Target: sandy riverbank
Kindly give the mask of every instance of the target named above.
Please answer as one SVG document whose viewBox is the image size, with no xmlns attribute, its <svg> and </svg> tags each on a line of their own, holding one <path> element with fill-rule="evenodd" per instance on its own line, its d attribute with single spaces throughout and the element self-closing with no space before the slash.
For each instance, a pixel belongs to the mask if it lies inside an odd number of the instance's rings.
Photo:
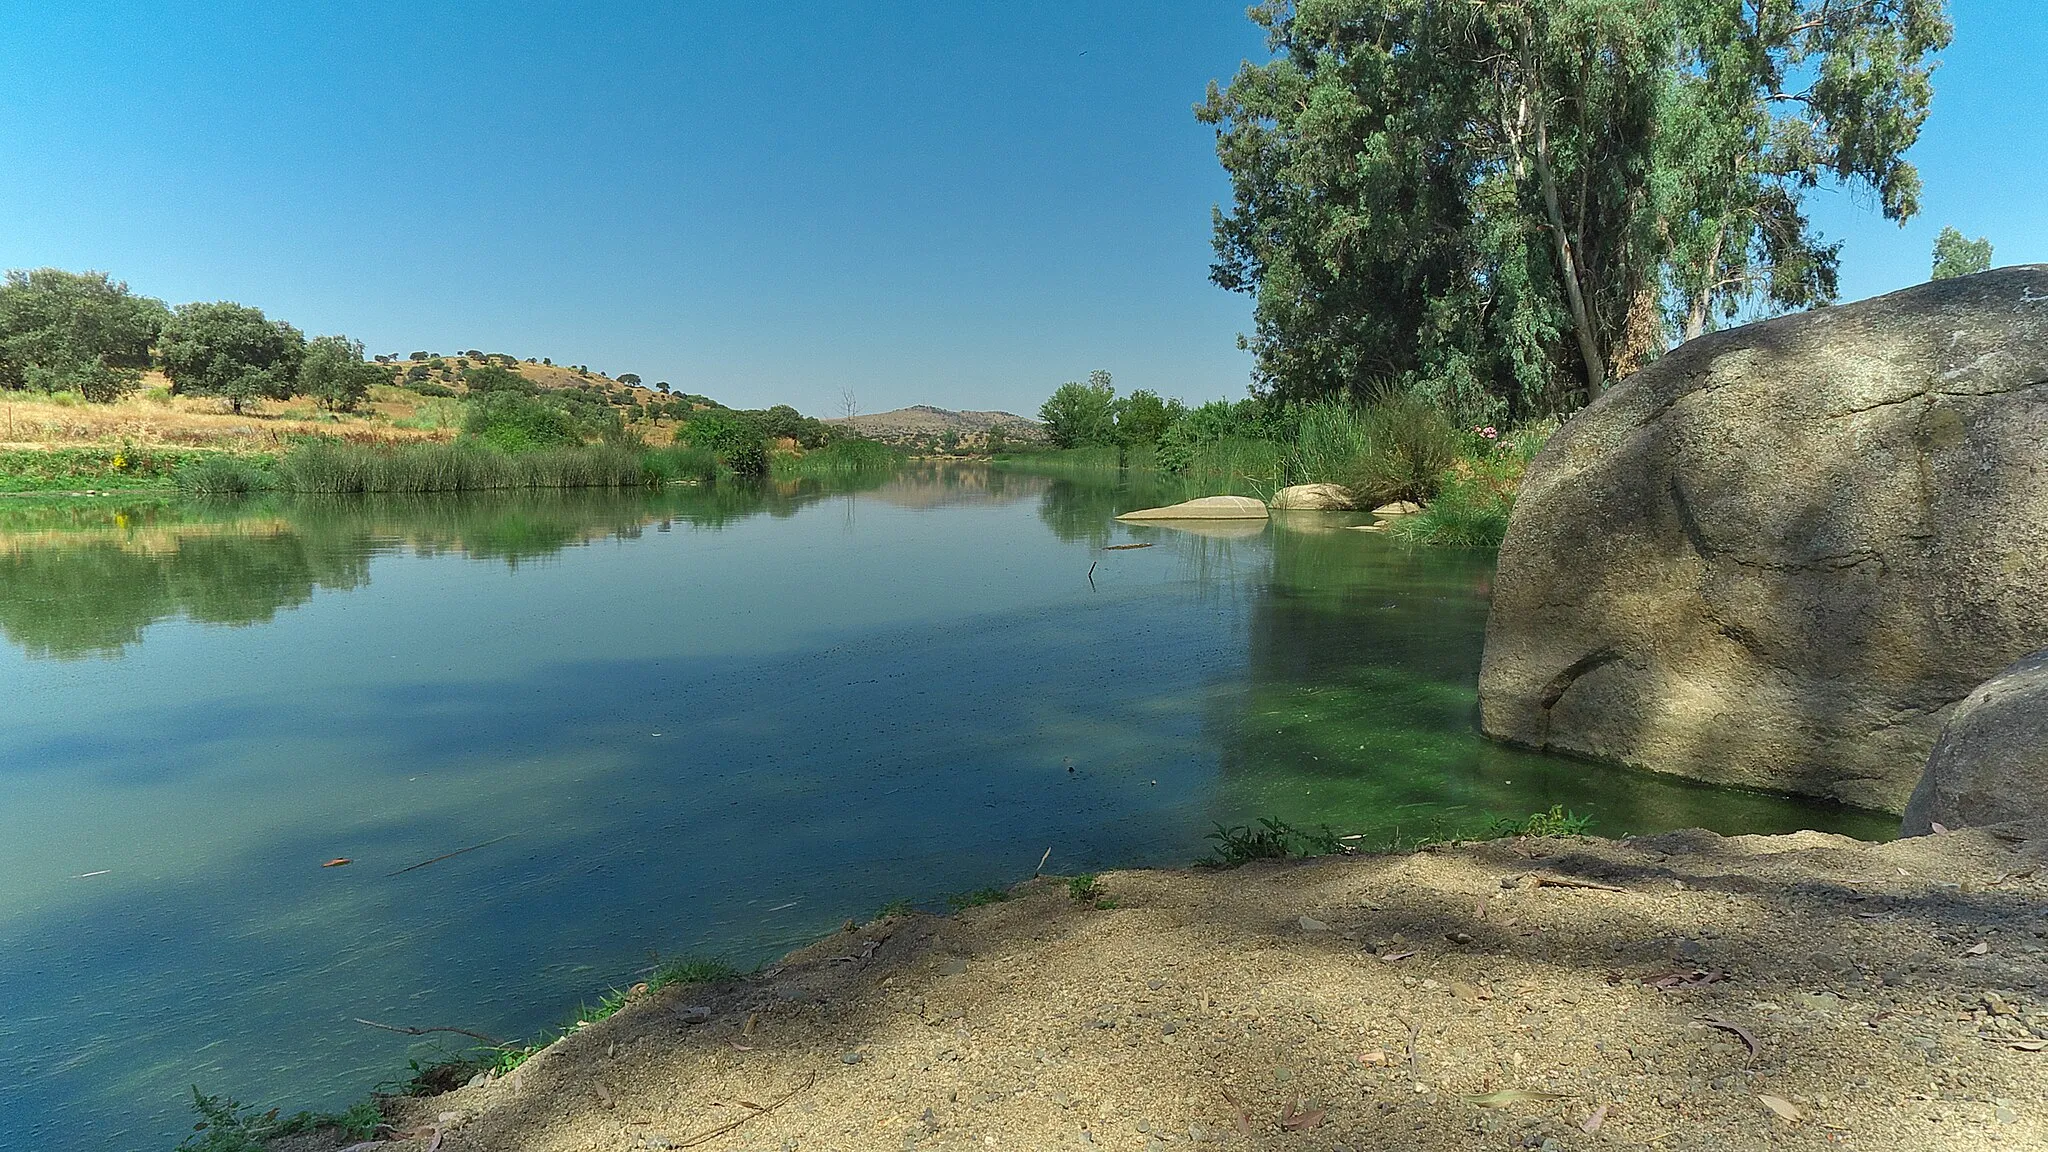
<svg viewBox="0 0 2048 1152">
<path fill-rule="evenodd" d="M 1329 858 L 1221 872 L 1133 871 L 1103 877 L 1113 910 L 1081 905 L 1052 879 L 1023 885 L 1012 900 L 950 917 L 892 917 L 829 937 L 743 982 L 665 989 L 558 1043 L 513 1073 L 433 1098 L 393 1102 L 396 1125 L 422 1134 L 380 1147 L 460 1152 L 702 1147 L 735 1150 L 1070 1148 L 1443 1149 L 2036 1148 L 2048 1139 L 2048 873 L 1988 835 L 1960 833 L 1879 846 L 1818 834 L 1731 838 L 1682 833 L 1625 842 L 1591 839 L 1502 841 L 1386 858 Z"/>
</svg>

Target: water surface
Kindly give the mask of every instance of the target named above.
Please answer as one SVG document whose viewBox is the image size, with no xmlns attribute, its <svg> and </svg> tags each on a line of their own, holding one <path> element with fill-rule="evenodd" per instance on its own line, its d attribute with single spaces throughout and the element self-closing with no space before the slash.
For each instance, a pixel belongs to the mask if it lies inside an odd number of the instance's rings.
<svg viewBox="0 0 2048 1152">
<path fill-rule="evenodd" d="M 797 487 L 458 499 L 0 506 L 0 1003 L 0 1148 L 169 1148 L 189 1128 L 188 1085 L 264 1102 L 338 1108 L 434 1048 L 354 1023 L 357 1018 L 530 1037 L 663 955 L 719 956 L 745 968 L 895 899 L 923 900 L 1029 876 L 1047 849 L 1054 873 L 1194 860 L 1212 828 L 1268 816 L 1381 838 L 1569 805 L 1610 835 L 1700 824 L 1729 832 L 1822 828 L 1882 836 L 1884 819 L 1544 757 L 1483 742 L 1470 726 L 1492 554 L 1411 549 L 1323 514 L 1211 534 L 1115 524 L 1114 512 L 1162 499 L 1162 492 L 969 469 L 924 468 L 862 493 Z M 487 841 L 489 846 L 407 872 L 408 865 Z"/>
</svg>

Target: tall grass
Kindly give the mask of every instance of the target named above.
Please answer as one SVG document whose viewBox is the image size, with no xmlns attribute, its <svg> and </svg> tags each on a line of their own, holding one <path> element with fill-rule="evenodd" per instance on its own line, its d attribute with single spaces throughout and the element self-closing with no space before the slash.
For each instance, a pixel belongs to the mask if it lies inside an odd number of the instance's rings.
<svg viewBox="0 0 2048 1152">
<path fill-rule="evenodd" d="M 771 463 L 771 475 L 778 480 L 795 479 L 848 480 L 890 475 L 902 466 L 905 457 L 899 451 L 876 441 L 864 439 L 846 439 L 801 454 L 781 452 L 775 454 Z"/>
<path fill-rule="evenodd" d="M 684 480 L 708 482 L 717 477 L 719 466 L 715 453 L 710 449 L 680 443 L 665 447 L 648 450 L 641 455 L 643 474 L 647 483 L 655 485 Z"/>
<path fill-rule="evenodd" d="M 1180 475 L 1193 487 L 1209 493 L 1251 495 L 1266 499 L 1290 482 L 1289 447 L 1273 440 L 1234 436 L 1195 446 L 1187 452 Z"/>
<path fill-rule="evenodd" d="M 1287 455 L 1288 483 L 1335 482 L 1353 471 L 1354 462 L 1372 453 L 1375 445 L 1373 422 L 1356 406 L 1341 400 L 1322 400 L 1301 406 L 1294 440 Z"/>
<path fill-rule="evenodd" d="M 640 454 L 608 445 L 551 448 L 511 455 L 475 443 L 429 444 L 390 449 L 331 442 L 309 442 L 292 449 L 279 464 L 279 486 L 290 491 L 327 494 L 456 492 L 519 489 L 640 487 L 649 481 Z"/>
<path fill-rule="evenodd" d="M 259 467 L 248 460 L 223 454 L 202 457 L 176 472 L 176 482 L 179 490 L 189 495 L 206 496 L 243 496 L 272 487 L 271 478 Z"/>
<path fill-rule="evenodd" d="M 1076 448 L 1007 453 L 994 457 L 991 464 L 1003 470 L 1057 477 L 1088 478 L 1113 478 L 1122 470 L 1123 464 L 1119 449 L 1111 444 Z"/>
</svg>

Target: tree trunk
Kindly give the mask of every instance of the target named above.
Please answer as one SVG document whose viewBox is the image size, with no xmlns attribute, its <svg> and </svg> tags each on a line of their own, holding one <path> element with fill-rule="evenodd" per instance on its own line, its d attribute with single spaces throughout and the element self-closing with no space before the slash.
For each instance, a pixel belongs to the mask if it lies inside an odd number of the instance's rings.
<svg viewBox="0 0 2048 1152">
<path fill-rule="evenodd" d="M 1524 107 L 1530 119 L 1535 141 L 1533 159 L 1578 344 L 1584 362 L 1588 404 L 1598 399 L 1606 385 L 1606 366 L 1586 302 L 1569 229 L 1562 209 L 1548 137 L 1548 112 L 1537 72 L 1533 41 L 1534 35 L 1525 13 L 1520 49 L 1523 84 L 1530 97 Z"/>
<path fill-rule="evenodd" d="M 1712 300 L 1715 285 L 1719 283 L 1718 266 L 1725 235 L 1724 230 L 1717 230 L 1709 256 L 1703 271 L 1701 286 L 1691 301 L 1685 326 L 1684 338 L 1688 341 L 1704 335 L 1711 315 Z"/>
</svg>

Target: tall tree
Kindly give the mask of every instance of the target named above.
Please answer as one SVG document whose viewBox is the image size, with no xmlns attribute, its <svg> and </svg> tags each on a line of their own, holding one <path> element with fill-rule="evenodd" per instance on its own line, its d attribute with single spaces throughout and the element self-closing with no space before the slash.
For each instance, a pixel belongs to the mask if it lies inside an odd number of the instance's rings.
<svg viewBox="0 0 2048 1152">
<path fill-rule="evenodd" d="M 1681 51 L 1666 91 L 1658 149 L 1661 208 L 1670 239 L 1669 279 L 1686 339 L 1748 311 L 1769 313 L 1830 302 L 1836 295 L 1839 247 L 1813 234 L 1803 208 L 1803 195 L 1824 181 L 1867 191 L 1884 217 L 1903 223 L 1917 213 L 1921 180 L 1905 156 L 1930 111 L 1934 54 L 1953 37 L 1943 0 L 1666 0 L 1677 17 Z"/>
<path fill-rule="evenodd" d="M 127 285 L 99 272 L 74 273 L 46 268 L 29 271 L 9 271 L 0 287 L 0 387 L 46 391 L 75 391 L 94 401 L 112 400 L 134 389 L 147 362 L 151 346 L 169 314 L 161 301 L 131 293 Z"/>
<path fill-rule="evenodd" d="M 1959 277 L 1988 271 L 1993 265 L 1993 247 L 1987 238 L 1968 239 L 1959 231 L 1952 226 L 1944 228 L 1937 238 L 1933 251 L 1932 279 L 1939 280 Z"/>
<path fill-rule="evenodd" d="M 1115 417 L 1115 392 L 1109 372 L 1100 369 L 1090 372 L 1089 383 L 1068 382 L 1061 385 L 1041 407 L 1040 418 L 1046 425 L 1048 437 L 1056 447 L 1067 448 L 1115 444 L 1116 440 Z"/>
<path fill-rule="evenodd" d="M 1708 322 L 1747 301 L 1791 308 L 1833 296 L 1833 249 L 1810 235 L 1799 197 L 1823 179 L 1868 184 L 1889 216 L 1902 219 L 1916 208 L 1917 176 L 1901 158 L 1925 116 L 1931 53 L 1948 39 L 1940 0 L 1268 0 L 1250 12 L 1267 31 L 1273 60 L 1243 66 L 1227 87 L 1212 84 L 1196 115 L 1216 127 L 1218 155 L 1234 181 L 1234 206 L 1215 215 L 1216 283 L 1254 295 L 1256 382 L 1278 397 L 1370 390 L 1391 381 L 1469 415 L 1560 410 L 1599 391 L 1665 347 L 1667 294 Z"/>
<path fill-rule="evenodd" d="M 180 304 L 166 323 L 159 337 L 159 352 L 174 392 L 223 397 L 233 412 L 240 413 L 250 401 L 260 398 L 283 399 L 293 394 L 305 348 L 304 336 L 289 323 L 268 320 L 260 310 L 229 302 Z"/>
</svg>

